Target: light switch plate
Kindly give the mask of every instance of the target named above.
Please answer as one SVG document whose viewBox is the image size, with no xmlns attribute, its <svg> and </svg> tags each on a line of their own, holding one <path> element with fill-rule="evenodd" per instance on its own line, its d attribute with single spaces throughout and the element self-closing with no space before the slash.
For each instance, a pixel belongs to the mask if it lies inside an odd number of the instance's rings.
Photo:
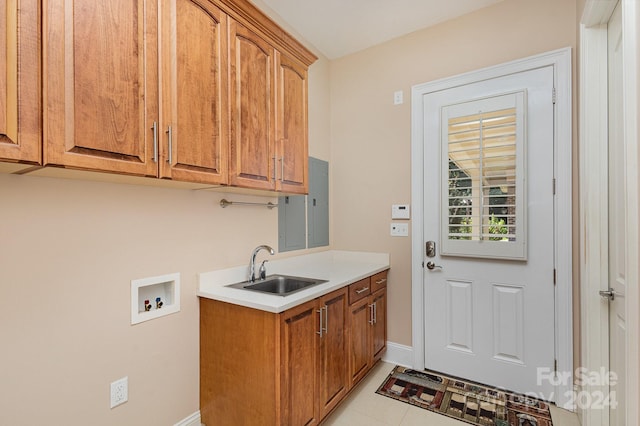
<svg viewBox="0 0 640 426">
<path fill-rule="evenodd" d="M 394 105 L 398 105 L 403 104 L 403 91 L 401 90 L 399 90 L 394 92 Z"/>
<path fill-rule="evenodd" d="M 408 236 L 408 224 L 406 223 L 391 223 L 390 228 L 390 235 L 393 236 L 397 236 L 401 237 L 404 236 Z"/>
<path fill-rule="evenodd" d="M 396 204 L 392 205 L 392 219 L 410 219 L 410 205 L 406 204 L 401 205 L 399 204 Z"/>
</svg>

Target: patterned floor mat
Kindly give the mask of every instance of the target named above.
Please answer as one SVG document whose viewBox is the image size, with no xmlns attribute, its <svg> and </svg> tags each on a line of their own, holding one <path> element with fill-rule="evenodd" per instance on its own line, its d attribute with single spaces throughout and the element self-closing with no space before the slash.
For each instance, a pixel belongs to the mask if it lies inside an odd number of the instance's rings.
<svg viewBox="0 0 640 426">
<path fill-rule="evenodd" d="M 397 366 L 389 375 L 378 389 L 376 393 L 426 409 L 473 425 L 486 426 L 552 426 L 548 403 L 540 400 L 444 375 L 426 370 L 419 371 Z"/>
</svg>

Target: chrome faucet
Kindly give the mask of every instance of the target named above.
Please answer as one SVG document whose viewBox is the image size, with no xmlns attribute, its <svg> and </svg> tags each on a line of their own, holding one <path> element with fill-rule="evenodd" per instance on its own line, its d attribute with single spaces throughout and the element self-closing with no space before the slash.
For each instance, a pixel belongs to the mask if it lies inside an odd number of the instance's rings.
<svg viewBox="0 0 640 426">
<path fill-rule="evenodd" d="M 275 254 L 274 250 L 268 245 L 260 245 L 254 249 L 252 253 L 250 258 L 249 269 L 249 282 L 255 282 L 255 262 L 256 256 L 260 250 L 265 249 L 263 250 L 268 250 L 271 255 Z M 266 270 L 263 263 L 261 270 L 261 279 L 263 279 L 266 274 Z"/>
</svg>

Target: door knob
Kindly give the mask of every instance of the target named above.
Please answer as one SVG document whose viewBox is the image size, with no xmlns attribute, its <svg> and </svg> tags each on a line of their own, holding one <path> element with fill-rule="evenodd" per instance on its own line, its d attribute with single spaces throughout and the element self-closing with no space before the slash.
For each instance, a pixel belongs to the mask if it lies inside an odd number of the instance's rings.
<svg viewBox="0 0 640 426">
<path fill-rule="evenodd" d="M 432 261 L 428 261 L 426 265 L 429 270 L 434 270 L 436 268 L 443 270 L 442 266 L 438 265 L 437 265 Z"/>
<path fill-rule="evenodd" d="M 610 288 L 607 290 L 603 290 L 599 291 L 599 295 L 604 298 L 608 299 L 610 301 L 614 301 L 616 296 L 621 296 L 623 295 Z"/>
</svg>

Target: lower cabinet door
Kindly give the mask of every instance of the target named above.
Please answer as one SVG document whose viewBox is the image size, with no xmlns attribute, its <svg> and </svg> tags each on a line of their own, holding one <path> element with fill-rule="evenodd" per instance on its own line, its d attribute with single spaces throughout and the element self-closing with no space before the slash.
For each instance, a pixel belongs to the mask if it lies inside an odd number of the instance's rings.
<svg viewBox="0 0 640 426">
<path fill-rule="evenodd" d="M 373 357 L 372 364 L 381 358 L 386 348 L 387 332 L 387 322 L 386 318 L 387 302 L 387 292 L 386 287 L 374 293 L 371 297 L 373 310 L 372 339 L 372 345 L 373 349 L 372 354 Z"/>
<path fill-rule="evenodd" d="M 350 385 L 353 386 L 363 378 L 369 370 L 371 357 L 370 346 L 370 323 L 372 316 L 368 297 L 357 302 L 349 307 L 349 375 Z"/>
<path fill-rule="evenodd" d="M 281 387 L 282 395 L 281 404 L 283 424 L 295 426 L 304 425 L 314 425 L 319 422 L 318 397 L 317 366 L 318 358 L 319 324 L 320 313 L 317 307 L 317 301 L 314 300 L 284 312 L 281 322 Z"/>
<path fill-rule="evenodd" d="M 319 339 L 320 343 L 320 355 L 318 368 L 320 399 L 320 414 L 321 418 L 330 412 L 346 394 L 348 388 L 347 371 L 348 366 L 345 361 L 347 357 L 346 329 L 347 323 L 347 288 L 329 294 L 320 299 L 320 309 L 322 317 L 322 333 Z"/>
</svg>

